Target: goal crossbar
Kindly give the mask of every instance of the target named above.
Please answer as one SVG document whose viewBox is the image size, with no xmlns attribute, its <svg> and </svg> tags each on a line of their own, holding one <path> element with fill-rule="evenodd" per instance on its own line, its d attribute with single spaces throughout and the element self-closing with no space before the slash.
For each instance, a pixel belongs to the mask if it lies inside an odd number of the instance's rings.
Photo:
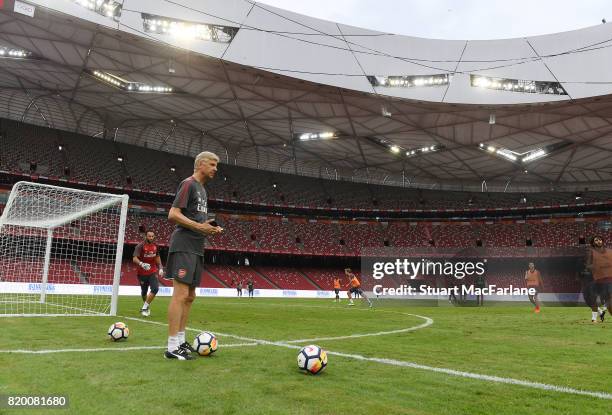
<svg viewBox="0 0 612 415">
<path fill-rule="evenodd" d="M 108 199 L 104 200 L 85 209 L 51 221 L 34 221 L 30 219 L 27 223 L 18 221 L 13 221 L 9 218 L 10 210 L 17 195 L 12 192 L 11 193 L 3 214 L 0 218 L 0 228 L 4 225 L 26 226 L 33 228 L 52 229 L 74 221 L 84 217 L 92 213 L 105 209 L 118 203 L 119 200 L 128 200 L 128 196 L 105 193 L 101 193 L 78 189 L 69 189 L 73 192 L 79 194 L 88 194 L 108 197 Z M 65 188 L 44 184 L 38 184 L 36 185 L 48 189 L 61 190 Z M 21 180 L 14 185 L 15 189 L 19 184 L 32 184 Z"/>
</svg>

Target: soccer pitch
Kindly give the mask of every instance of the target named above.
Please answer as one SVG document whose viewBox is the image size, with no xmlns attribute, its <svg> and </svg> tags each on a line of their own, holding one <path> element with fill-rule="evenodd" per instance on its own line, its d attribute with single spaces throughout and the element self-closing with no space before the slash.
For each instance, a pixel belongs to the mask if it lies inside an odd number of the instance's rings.
<svg viewBox="0 0 612 415">
<path fill-rule="evenodd" d="M 612 412 L 612 321 L 592 325 L 587 307 L 546 307 L 537 315 L 527 305 L 494 305 L 483 307 L 419 307 L 393 300 L 377 303 L 373 310 L 361 305 L 350 307 L 327 300 L 297 300 L 197 298 L 192 310 L 188 336 L 190 342 L 199 331 L 208 330 L 217 334 L 220 344 L 216 354 L 191 361 L 170 361 L 162 358 L 167 336 L 166 318 L 167 298 L 159 298 L 153 303 L 152 316 L 146 319 L 139 316 L 140 298 L 121 297 L 118 317 L 43 317 L 2 319 L 3 334 L 0 346 L 0 395 L 66 395 L 70 405 L 60 413 L 103 414 L 114 412 L 142 414 L 180 414 L 185 413 L 234 414 L 604 414 Z M 297 370 L 296 357 L 300 347 L 313 342 L 329 352 L 329 366 L 318 376 L 307 375 Z M 113 343 L 106 339 L 107 327 L 116 320 L 127 323 L 131 330 L 129 341 Z M 37 413 L 42 410 L 1 409 L 1 413 Z"/>
</svg>

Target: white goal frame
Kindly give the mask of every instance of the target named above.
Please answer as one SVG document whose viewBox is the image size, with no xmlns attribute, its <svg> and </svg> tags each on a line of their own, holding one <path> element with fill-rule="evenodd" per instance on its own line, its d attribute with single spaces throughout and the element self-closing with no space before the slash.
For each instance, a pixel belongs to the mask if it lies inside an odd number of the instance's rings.
<svg viewBox="0 0 612 415">
<path fill-rule="evenodd" d="M 55 230 L 59 227 L 66 225 L 90 215 L 115 206 L 120 209 L 112 281 L 112 291 L 109 312 L 97 312 L 78 307 L 72 307 L 60 304 L 48 303 L 60 308 L 69 309 L 67 313 L 17 313 L 13 314 L 4 312 L 0 309 L 0 317 L 19 316 L 72 316 L 105 315 L 113 316 L 117 314 L 119 287 L 123 254 L 129 197 L 125 195 L 112 194 L 23 181 L 14 184 L 3 213 L 0 217 L 0 238 L 5 227 L 12 225 L 18 227 L 46 230 L 46 237 L 43 268 L 40 283 L 40 296 L 38 302 L 44 305 L 48 299 L 47 290 L 49 283 L 49 272 L 52 254 L 52 248 Z M 12 209 L 19 191 L 20 186 L 38 187 L 49 190 L 66 191 L 67 194 L 71 193 L 83 195 L 88 194 L 107 198 L 85 209 L 66 216 L 57 217 L 50 220 L 41 219 L 35 220 L 28 218 L 27 224 L 22 221 L 11 219 Z M 0 294 L 12 294 L 2 289 L 2 282 L 0 282 Z M 69 291 L 66 295 L 70 295 Z"/>
</svg>

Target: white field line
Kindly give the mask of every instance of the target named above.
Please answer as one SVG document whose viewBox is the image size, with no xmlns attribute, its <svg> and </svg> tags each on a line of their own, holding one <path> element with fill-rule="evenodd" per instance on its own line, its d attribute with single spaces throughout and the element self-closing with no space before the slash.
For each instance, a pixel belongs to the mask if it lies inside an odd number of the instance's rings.
<svg viewBox="0 0 612 415">
<path fill-rule="evenodd" d="M 415 331 L 429 326 L 433 324 L 434 320 L 428 317 L 417 315 L 405 313 L 405 315 L 413 316 L 418 317 L 426 321 L 419 325 L 402 329 L 393 330 L 370 333 L 356 334 L 341 336 L 312 338 L 292 340 L 286 340 L 280 342 L 282 343 L 304 343 L 322 341 L 340 340 L 366 337 L 375 336 L 379 336 L 391 334 L 405 333 L 406 332 Z"/>
<path fill-rule="evenodd" d="M 583 390 L 517 379 L 466 372 L 452 369 L 434 367 L 411 362 L 382 358 L 367 357 L 355 354 L 350 354 L 339 352 L 327 351 L 328 354 L 362 361 L 367 361 L 399 367 L 405 367 L 445 374 L 447 375 L 480 380 L 488 382 L 507 384 L 555 392 L 593 397 L 603 399 L 612 400 L 612 394 L 605 392 Z M 301 346 L 296 345 L 285 342 L 278 342 L 251 338 L 229 334 L 225 334 L 216 332 L 219 336 L 223 336 L 238 339 L 246 342 L 295 349 L 301 349 Z M 123 318 L 164 326 L 168 324 L 147 320 L 128 317 Z M 186 328 L 187 330 L 201 332 L 202 330 L 191 328 Z"/>
<path fill-rule="evenodd" d="M 46 354 L 59 353 L 82 352 L 94 352 L 115 351 L 119 351 L 123 352 L 127 351 L 150 350 L 165 350 L 167 346 L 136 346 L 132 347 L 121 347 L 91 348 L 56 349 L 38 350 L 24 350 L 20 349 L 12 350 L 0 350 L 0 353 L 17 354 Z M 260 343 L 234 343 L 232 344 L 223 344 L 222 348 L 235 347 L 239 347 L 256 346 Z"/>
<path fill-rule="evenodd" d="M 429 317 L 406 313 L 401 313 L 401 314 L 420 318 L 426 321 L 419 325 L 406 328 L 393 330 L 376 332 L 372 333 L 354 334 L 342 336 L 312 338 L 291 340 L 285 340 L 274 342 L 277 343 L 304 343 L 320 341 L 340 340 L 376 336 L 409 332 L 418 330 L 429 326 L 433 324 L 434 320 Z M 159 325 L 167 326 L 167 324 L 133 317 L 121 316 L 119 318 L 129 319 Z M 247 339 L 242 337 L 224 333 L 226 334 L 216 332 L 219 336 L 223 336 L 243 340 Z M 187 327 L 186 330 L 197 332 L 200 332 L 200 330 Z M 257 342 L 258 340 L 253 339 L 249 341 Z"/>
<path fill-rule="evenodd" d="M 333 355 L 365 361 L 375 362 L 394 366 L 405 367 L 430 371 L 449 375 L 486 381 L 490 382 L 514 385 L 562 393 L 589 396 L 603 399 L 612 400 L 612 393 L 583 390 L 523 380 L 496 376 L 486 375 L 443 368 L 433 367 L 410 362 L 381 358 L 372 358 L 359 355 L 328 351 L 328 355 Z"/>
</svg>

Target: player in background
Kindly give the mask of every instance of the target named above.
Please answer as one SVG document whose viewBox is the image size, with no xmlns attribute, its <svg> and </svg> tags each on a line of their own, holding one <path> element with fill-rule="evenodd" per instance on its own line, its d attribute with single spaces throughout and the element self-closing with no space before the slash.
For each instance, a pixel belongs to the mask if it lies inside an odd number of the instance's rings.
<svg viewBox="0 0 612 415">
<path fill-rule="evenodd" d="M 535 295 L 529 295 L 529 299 L 531 303 L 535 305 L 535 313 L 540 313 L 540 304 L 538 294 L 542 287 L 543 283 L 540 272 L 535 268 L 535 264 L 531 261 L 528 265 L 528 269 L 525 273 L 525 278 L 527 288 L 532 288 L 536 290 Z"/>
<path fill-rule="evenodd" d="M 340 303 L 340 298 L 339 293 L 341 288 L 340 279 L 338 278 L 334 278 L 333 280 L 333 284 L 335 295 L 335 297 L 334 302 Z"/>
<path fill-rule="evenodd" d="M 484 289 L 486 286 L 486 279 L 483 272 L 483 274 L 477 275 L 476 275 L 474 283 L 475 288 Z M 484 294 L 480 293 L 482 294 L 476 296 L 477 307 L 478 306 L 483 306 L 484 304 Z"/>
<path fill-rule="evenodd" d="M 372 302 L 363 291 L 360 286 L 360 282 L 356 276 L 350 268 L 345 268 L 345 275 L 349 278 L 349 282 L 347 285 L 349 288 L 347 293 L 349 300 L 349 306 L 354 306 L 354 303 L 352 299 L 352 294 L 359 294 L 362 298 L 362 300 L 366 300 L 371 308 L 372 306 Z"/>
<path fill-rule="evenodd" d="M 157 277 L 164 277 L 164 272 L 155 239 L 155 233 L 152 231 L 147 231 L 145 235 L 145 240 L 136 246 L 133 255 L 133 262 L 138 266 L 137 273 L 138 278 L 141 289 L 141 296 L 144 303 L 140 311 L 143 316 L 148 317 L 150 314 L 150 305 L 158 292 L 159 288 L 159 282 Z"/>
<path fill-rule="evenodd" d="M 449 295 L 448 300 L 450 304 L 456 305 L 458 304 L 458 300 L 454 289 L 455 285 L 455 278 L 451 277 L 452 278 L 445 278 L 445 285 L 448 290 L 449 288 Z"/>
<path fill-rule="evenodd" d="M 89 284 L 89 277 L 90 277 L 89 273 L 82 271 L 76 259 L 72 259 L 70 262 L 70 265 L 73 270 L 78 278 L 79 278 L 79 282 L 82 284 Z M 0 281 L 2 281 L 1 277 Z"/>
<path fill-rule="evenodd" d="M 242 280 L 238 280 L 236 284 L 237 294 L 238 297 L 242 297 L 242 284 L 243 284 Z"/>
<path fill-rule="evenodd" d="M 597 304 L 596 299 L 598 295 L 602 305 L 607 305 L 608 312 L 612 315 L 612 249 L 606 248 L 602 237 L 598 236 L 594 236 L 591 240 L 591 247 L 587 259 L 587 268 L 591 271 L 593 279 L 593 283 L 592 287 L 594 299 L 592 307 L 592 321 L 596 322 L 598 313 L 602 322 L 604 321 L 605 309 L 596 310 Z"/>
<path fill-rule="evenodd" d="M 249 298 L 253 298 L 254 294 L 254 283 L 252 279 L 253 278 L 249 278 L 247 282 L 248 294 Z"/>
<path fill-rule="evenodd" d="M 213 220 L 208 220 L 207 194 L 203 185 L 213 179 L 217 171 L 218 156 L 210 152 L 202 152 L 195 157 L 193 175 L 182 181 L 178 187 L 174 201 L 168 215 L 169 221 L 175 223 L 176 227 L 170 238 L 170 243 L 167 264 L 167 277 L 173 280 L 173 293 L 168 310 L 168 344 L 164 357 L 169 359 L 188 360 L 194 359 L 189 352 L 195 351 L 185 339 L 185 329 L 196 293 L 196 288 L 200 283 L 204 262 L 204 245 L 206 238 L 222 233 L 224 229 L 215 224 Z"/>
<path fill-rule="evenodd" d="M 360 298 L 360 294 L 356 289 L 352 294 L 353 298 L 355 299 Z"/>
<path fill-rule="evenodd" d="M 596 292 L 592 273 L 586 265 L 585 269 L 579 273 L 579 277 L 581 284 L 581 291 L 585 302 L 592 312 L 592 317 L 591 319 L 592 323 L 596 323 L 598 315 L 603 323 L 605 316 L 605 307 L 602 309 L 598 307 L 598 295 Z M 589 251 L 587 254 L 587 260 L 590 253 Z"/>
</svg>

